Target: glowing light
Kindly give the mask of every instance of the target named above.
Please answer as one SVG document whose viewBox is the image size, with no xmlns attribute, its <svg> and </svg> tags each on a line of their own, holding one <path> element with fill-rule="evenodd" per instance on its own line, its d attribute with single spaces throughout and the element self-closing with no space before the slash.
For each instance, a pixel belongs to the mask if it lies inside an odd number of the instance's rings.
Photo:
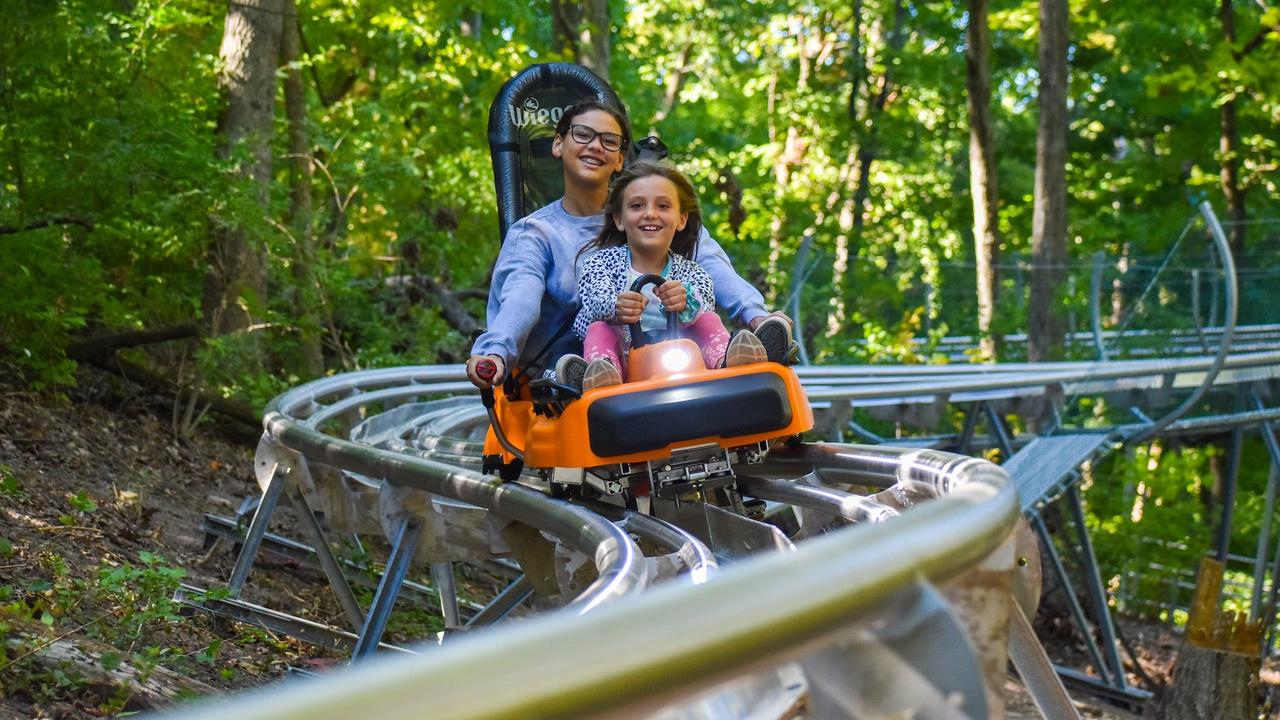
<svg viewBox="0 0 1280 720">
<path fill-rule="evenodd" d="M 680 348 L 674 348 L 664 352 L 661 358 L 662 365 L 667 371 L 675 372 L 686 369 L 689 365 L 692 358 L 687 350 Z"/>
</svg>

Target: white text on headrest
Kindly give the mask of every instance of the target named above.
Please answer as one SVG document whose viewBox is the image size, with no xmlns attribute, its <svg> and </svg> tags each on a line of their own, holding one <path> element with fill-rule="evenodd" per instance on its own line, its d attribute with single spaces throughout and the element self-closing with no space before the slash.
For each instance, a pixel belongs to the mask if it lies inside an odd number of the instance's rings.
<svg viewBox="0 0 1280 720">
<path fill-rule="evenodd" d="M 567 105 L 563 107 L 555 107 L 548 109 L 540 108 L 538 98 L 530 97 L 524 100 L 521 106 L 509 106 L 509 116 L 513 125 L 517 127 L 524 127 L 531 124 L 541 124 L 545 125 L 557 123 L 564 113 L 571 105 Z"/>
</svg>

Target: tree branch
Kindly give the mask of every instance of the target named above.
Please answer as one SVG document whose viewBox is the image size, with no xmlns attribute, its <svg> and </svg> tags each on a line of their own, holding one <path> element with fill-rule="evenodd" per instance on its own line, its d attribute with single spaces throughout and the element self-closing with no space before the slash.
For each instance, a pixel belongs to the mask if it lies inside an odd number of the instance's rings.
<svg viewBox="0 0 1280 720">
<path fill-rule="evenodd" d="M 487 288 L 472 288 L 454 291 L 453 296 L 459 300 L 476 299 L 487 299 L 489 292 Z"/>
<path fill-rule="evenodd" d="M 487 291 L 480 289 L 468 289 L 457 291 L 451 291 L 430 275 L 401 275 L 385 278 L 385 286 L 399 288 L 417 287 L 434 298 L 436 308 L 447 324 L 466 338 L 470 338 L 480 326 L 479 322 L 466 308 L 462 303 L 462 299 L 483 297 L 487 297 Z"/>
<path fill-rule="evenodd" d="M 77 225 L 91 231 L 95 229 L 93 222 L 85 218 L 74 216 L 55 216 L 33 221 L 22 227 L 0 225 L 0 234 L 14 234 L 43 228 L 54 225 Z"/>
<path fill-rule="evenodd" d="M 1244 58 L 1260 47 L 1270 33 L 1280 33 L 1280 26 L 1272 25 L 1263 25 L 1249 42 L 1237 52 L 1233 53 L 1234 58 L 1238 61 Z"/>
<path fill-rule="evenodd" d="M 250 427 L 254 433 L 260 430 L 261 417 L 248 404 L 195 389 L 118 356 L 116 350 L 179 339 L 198 337 L 197 327 L 192 323 L 157 330 L 129 332 L 74 343 L 67 348 L 67 357 L 80 362 L 85 362 L 111 372 L 117 372 L 129 380 L 159 394 L 176 397 L 181 393 L 194 394 L 200 404 L 208 406 L 213 412 Z"/>
<path fill-rule="evenodd" d="M 193 323 L 152 330 L 133 331 L 83 340 L 71 344 L 67 349 L 67 355 L 73 359 L 91 361 L 95 358 L 105 359 L 118 350 L 158 343 L 197 337 L 200 333 L 197 325 Z"/>
</svg>

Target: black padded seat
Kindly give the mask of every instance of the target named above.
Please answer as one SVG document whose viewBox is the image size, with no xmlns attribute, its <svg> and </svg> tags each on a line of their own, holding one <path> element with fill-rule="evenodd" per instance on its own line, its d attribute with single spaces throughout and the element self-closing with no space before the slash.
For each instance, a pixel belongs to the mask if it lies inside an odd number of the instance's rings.
<svg viewBox="0 0 1280 720">
<path fill-rule="evenodd" d="M 514 222 L 563 195 L 563 173 L 560 160 L 551 155 L 555 127 L 566 108 L 591 97 L 624 109 L 619 99 L 607 82 L 584 67 L 569 63 L 544 63 L 526 68 L 503 85 L 490 107 L 488 133 L 498 202 L 500 242 Z"/>
<path fill-rule="evenodd" d="M 660 449 L 677 442 L 709 437 L 729 438 L 776 431 L 787 427 L 793 421 L 786 383 L 771 371 L 661 388 L 624 393 L 594 400 L 587 411 L 591 451 L 598 456 L 607 457 Z"/>
</svg>

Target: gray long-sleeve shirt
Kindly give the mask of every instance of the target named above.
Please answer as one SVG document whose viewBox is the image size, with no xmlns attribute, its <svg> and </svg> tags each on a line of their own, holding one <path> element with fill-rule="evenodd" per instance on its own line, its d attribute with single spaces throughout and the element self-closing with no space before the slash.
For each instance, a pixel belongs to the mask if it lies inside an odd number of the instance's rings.
<svg viewBox="0 0 1280 720">
<path fill-rule="evenodd" d="M 559 199 L 511 225 L 496 263 L 487 304 L 487 331 L 474 342 L 472 353 L 497 355 L 506 359 L 508 367 L 520 366 L 532 360 L 559 329 L 577 313 L 577 272 L 584 257 L 578 258 L 579 248 L 598 235 L 603 225 L 604 214 L 581 217 L 568 214 Z M 695 258 L 711 277 L 715 287 L 715 302 L 728 313 L 733 321 L 744 325 L 768 313 L 760 292 L 737 274 L 724 251 L 702 228 Z M 537 364 L 544 366 L 554 363 L 558 353 L 547 353 Z"/>
</svg>

